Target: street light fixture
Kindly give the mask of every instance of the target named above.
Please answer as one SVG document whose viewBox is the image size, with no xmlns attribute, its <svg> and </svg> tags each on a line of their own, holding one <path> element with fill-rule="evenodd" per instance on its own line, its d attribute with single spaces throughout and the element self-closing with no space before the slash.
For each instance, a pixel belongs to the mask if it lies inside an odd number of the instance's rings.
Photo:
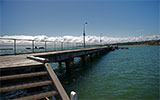
<svg viewBox="0 0 160 100">
<path fill-rule="evenodd" d="M 86 21 L 83 25 L 83 36 L 84 48 L 86 48 L 85 41 L 85 28 L 86 24 L 88 24 Z"/>
</svg>

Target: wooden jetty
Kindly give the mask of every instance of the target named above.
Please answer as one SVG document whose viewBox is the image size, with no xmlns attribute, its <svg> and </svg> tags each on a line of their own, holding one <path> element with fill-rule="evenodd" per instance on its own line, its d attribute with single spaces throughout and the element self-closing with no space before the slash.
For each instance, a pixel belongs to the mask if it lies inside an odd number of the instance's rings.
<svg viewBox="0 0 160 100">
<path fill-rule="evenodd" d="M 12 99 L 15 100 L 49 100 L 70 100 L 59 80 L 50 65 L 49 62 L 57 62 L 60 64 L 65 61 L 67 71 L 70 71 L 70 65 L 71 61 L 73 61 L 74 57 L 81 57 L 83 62 L 84 60 L 85 62 L 85 57 L 89 55 L 91 59 L 93 54 L 97 55 L 111 50 L 113 48 L 111 47 L 99 47 L 95 48 L 87 48 L 71 50 L 56 51 L 50 52 L 35 53 L 27 54 L 12 55 L 0 56 L 0 73 L 1 71 L 0 80 L 1 83 L 0 88 L 0 100 Z M 11 91 L 17 93 L 21 91 L 19 95 L 13 96 L 5 94 L 8 96 L 2 96 L 6 93 Z"/>
</svg>

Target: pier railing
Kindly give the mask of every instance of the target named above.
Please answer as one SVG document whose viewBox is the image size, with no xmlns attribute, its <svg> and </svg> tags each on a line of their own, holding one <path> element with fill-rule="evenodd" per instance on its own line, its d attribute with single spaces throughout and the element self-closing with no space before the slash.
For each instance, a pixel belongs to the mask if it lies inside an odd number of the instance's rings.
<svg viewBox="0 0 160 100">
<path fill-rule="evenodd" d="M 41 40 L 37 40 L 21 39 L 5 38 L 0 38 L 0 55 L 12 54 L 16 54 L 29 53 L 40 52 L 55 51 L 62 50 L 77 49 L 84 48 L 84 47 L 83 43 L 78 42 L 72 43 L 74 42 L 65 42 L 55 41 Z M 100 44 L 86 43 L 86 46 L 85 47 L 87 48 L 101 46 Z"/>
</svg>

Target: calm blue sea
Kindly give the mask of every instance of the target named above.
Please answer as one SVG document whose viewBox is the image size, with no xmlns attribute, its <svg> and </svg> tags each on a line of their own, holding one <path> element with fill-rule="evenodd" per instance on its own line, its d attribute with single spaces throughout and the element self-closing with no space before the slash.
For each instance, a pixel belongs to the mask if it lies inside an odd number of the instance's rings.
<svg viewBox="0 0 160 100">
<path fill-rule="evenodd" d="M 124 49 L 120 49 L 115 51 L 110 52 L 102 56 L 97 57 L 92 60 L 93 61 L 88 60 L 86 65 L 76 64 L 76 65 L 72 67 L 72 70 L 70 74 L 66 74 L 59 77 L 68 94 L 73 90 L 77 92 L 78 96 L 78 100 L 159 100 L 160 98 L 160 46 L 130 46 L 128 50 Z"/>
</svg>

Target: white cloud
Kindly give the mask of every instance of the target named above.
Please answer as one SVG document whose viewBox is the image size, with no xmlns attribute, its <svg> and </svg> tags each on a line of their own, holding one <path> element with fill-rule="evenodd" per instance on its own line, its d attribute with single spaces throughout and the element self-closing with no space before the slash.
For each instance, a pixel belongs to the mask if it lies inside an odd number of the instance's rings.
<svg viewBox="0 0 160 100">
<path fill-rule="evenodd" d="M 26 39 L 40 41 L 48 41 L 63 42 L 81 43 L 83 42 L 83 36 L 75 37 L 76 36 L 71 36 L 55 37 L 49 37 L 44 35 L 32 36 L 19 35 L 15 35 L 13 36 L 4 36 L 0 37 L 1 38 L 5 38 L 20 39 Z M 154 35 L 156 34 L 148 36 L 131 37 L 122 38 L 120 37 L 116 38 L 118 37 L 106 37 L 108 36 L 101 37 L 103 43 L 105 44 L 108 43 L 106 44 L 117 43 L 130 42 L 143 41 L 152 40 L 156 40 L 160 39 L 160 35 Z M 100 42 L 100 37 L 94 36 L 86 36 L 86 43 L 95 44 L 99 44 Z M 0 44 L 9 43 L 13 43 L 13 40 L 6 40 L 0 39 Z M 27 41 L 16 41 L 19 43 L 26 43 L 27 45 Z M 30 42 L 31 44 L 31 41 Z"/>
</svg>

